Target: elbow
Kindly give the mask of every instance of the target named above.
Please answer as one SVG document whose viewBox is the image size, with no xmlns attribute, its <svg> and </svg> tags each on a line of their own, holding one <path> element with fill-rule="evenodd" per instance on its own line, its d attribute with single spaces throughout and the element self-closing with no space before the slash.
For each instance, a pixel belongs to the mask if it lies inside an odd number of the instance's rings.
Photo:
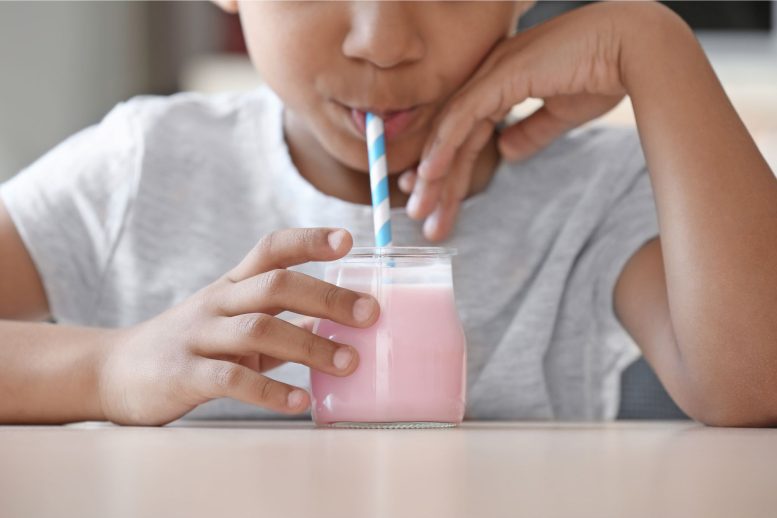
<svg viewBox="0 0 777 518">
<path fill-rule="evenodd" d="M 702 338 L 699 333 L 692 342 L 678 342 L 678 348 L 685 354 L 674 377 L 678 391 L 677 403 L 691 418 L 704 425 L 716 427 L 777 427 L 777 328 L 755 334 L 752 326 L 748 329 L 738 328 L 736 333 L 720 333 Z"/>
<path fill-rule="evenodd" d="M 777 416 L 767 414 L 759 412 L 749 412 L 738 409 L 734 410 L 716 409 L 699 412 L 694 414 L 689 414 L 693 419 L 700 423 L 710 427 L 724 427 L 751 428 L 772 427 L 777 426 Z"/>
<path fill-rule="evenodd" d="M 697 390 L 697 397 L 692 398 L 692 402 L 680 405 L 689 417 L 702 424 L 713 427 L 743 427 L 748 428 L 777 426 L 777 387 L 773 381 L 761 388 L 752 383 L 748 383 L 743 386 L 718 385 L 704 390 Z"/>
</svg>

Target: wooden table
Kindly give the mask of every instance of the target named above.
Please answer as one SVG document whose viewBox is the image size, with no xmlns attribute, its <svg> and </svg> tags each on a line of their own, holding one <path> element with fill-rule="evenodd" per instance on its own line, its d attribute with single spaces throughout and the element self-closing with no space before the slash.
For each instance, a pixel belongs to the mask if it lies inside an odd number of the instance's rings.
<svg viewBox="0 0 777 518">
<path fill-rule="evenodd" d="M 132 428 L 90 423 L 59 427 L 0 427 L 0 517 L 15 517 L 307 517 L 451 517 L 486 518 L 506 516 L 612 517 L 777 517 L 777 430 L 706 428 L 692 423 L 626 422 L 603 424 L 470 423 L 458 429 L 377 431 L 316 429 L 306 422 L 182 422 L 163 428 Z"/>
</svg>

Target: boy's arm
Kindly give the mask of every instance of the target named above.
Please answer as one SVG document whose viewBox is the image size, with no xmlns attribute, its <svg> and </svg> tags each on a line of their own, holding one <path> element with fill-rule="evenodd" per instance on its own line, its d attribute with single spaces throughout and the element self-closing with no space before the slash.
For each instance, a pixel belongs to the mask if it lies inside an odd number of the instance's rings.
<svg viewBox="0 0 777 518">
<path fill-rule="evenodd" d="M 0 372 L 0 423 L 59 423 L 88 420 L 105 420 L 100 403 L 98 386 L 100 365 L 104 354 L 116 331 L 100 329 L 67 327 L 42 323 L 0 321 Z"/>
<path fill-rule="evenodd" d="M 696 39 L 684 23 L 662 10 L 644 9 L 643 23 L 659 34 L 639 40 L 640 34 L 625 35 L 620 72 L 634 107 L 641 140 L 649 168 L 658 210 L 661 238 L 644 246 L 627 264 L 615 290 L 616 311 L 675 400 L 693 417 L 712 425 L 767 425 L 777 423 L 777 181 L 727 98 Z"/>
<path fill-rule="evenodd" d="M 39 274 L 1 199 L 0 200 L 0 266 L 0 319 L 8 318 L 24 320 L 43 320 L 49 315 L 49 307 L 41 279 Z"/>
<path fill-rule="evenodd" d="M 14 322 L 2 319 L 31 320 L 45 319 L 49 312 L 48 304 L 39 274 L 4 205 L 0 200 L 0 315 L 0 364 L 2 371 L 0 378 L 0 423 L 50 422 L 57 423 L 78 420 L 92 420 L 105 419 L 100 410 L 97 387 L 97 369 L 102 351 L 112 332 L 105 330 L 57 326 L 41 323 Z"/>
<path fill-rule="evenodd" d="M 285 310 L 305 316 L 331 320 L 349 327 L 367 328 L 379 318 L 380 308 L 374 297 L 336 286 L 287 268 L 301 263 L 339 260 L 352 248 L 352 236 L 343 229 L 285 229 L 263 237 L 235 268 L 162 314 L 128 328 L 100 329 L 1 320 L 18 313 L 11 303 L 9 314 L 0 314 L 0 423 L 54 423 L 105 418 L 118 423 L 152 425 L 170 422 L 210 399 L 227 397 L 285 414 L 297 414 L 309 407 L 309 397 L 303 389 L 266 377 L 262 373 L 290 360 L 333 376 L 348 376 L 358 367 L 358 353 L 352 346 L 341 344 L 274 317 Z M 20 245 L 7 236 L 18 238 L 6 214 L 1 225 L 4 246 Z M 24 289 L 24 282 L 3 282 L 3 296 L 14 296 L 11 286 Z M 5 267 L 23 269 L 26 265 L 11 262 L 11 253 L 2 260 Z M 9 279 L 15 274 L 12 269 L 2 274 Z M 13 256 L 30 259 L 18 250 Z M 33 304 L 25 310 L 41 310 Z"/>
</svg>

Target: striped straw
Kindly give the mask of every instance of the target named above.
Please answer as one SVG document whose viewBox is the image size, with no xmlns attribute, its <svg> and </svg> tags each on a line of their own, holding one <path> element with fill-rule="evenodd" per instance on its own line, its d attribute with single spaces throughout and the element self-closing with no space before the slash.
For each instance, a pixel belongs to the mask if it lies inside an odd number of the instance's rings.
<svg viewBox="0 0 777 518">
<path fill-rule="evenodd" d="M 392 245 L 387 165 L 385 150 L 384 127 L 382 119 L 371 113 L 366 113 L 366 131 L 369 159 L 369 168 L 372 198 L 375 241 L 377 247 L 388 247 Z"/>
</svg>

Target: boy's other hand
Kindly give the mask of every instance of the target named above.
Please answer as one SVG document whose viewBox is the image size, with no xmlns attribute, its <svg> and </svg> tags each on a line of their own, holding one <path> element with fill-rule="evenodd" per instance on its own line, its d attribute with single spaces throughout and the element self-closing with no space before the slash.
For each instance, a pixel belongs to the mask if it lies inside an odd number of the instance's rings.
<svg viewBox="0 0 777 518">
<path fill-rule="evenodd" d="M 314 335 L 308 326 L 296 326 L 274 316 L 286 310 L 310 317 L 325 318 L 349 326 L 370 327 L 379 315 L 379 305 L 373 297 L 342 288 L 285 268 L 311 261 L 330 261 L 343 257 L 352 247 L 352 236 L 343 229 L 290 229 L 276 232 L 262 239 L 240 264 L 221 278 L 159 316 L 122 332 L 120 340 L 108 349 L 100 370 L 99 394 L 104 416 L 116 423 L 149 425 L 164 424 L 176 419 L 210 399 L 228 397 L 279 412 L 292 414 L 304 411 L 310 404 L 309 395 L 302 389 L 270 379 L 261 374 L 287 361 L 297 362 L 336 376 L 350 375 L 359 364 L 355 348 Z"/>
<path fill-rule="evenodd" d="M 460 203 L 469 191 L 474 164 L 482 149 L 490 140 L 497 124 L 504 119 L 512 107 L 530 98 L 541 98 L 545 104 L 531 115 L 504 129 L 498 139 L 499 151 L 506 160 L 522 160 L 543 149 L 562 134 L 607 112 L 619 103 L 627 93 L 621 81 L 621 33 L 634 25 L 630 6 L 602 3 L 577 9 L 506 39 L 496 46 L 471 78 L 449 101 L 438 117 L 423 152 L 418 170 L 405 173 L 400 179 L 400 188 L 413 194 L 408 203 L 408 214 L 415 219 L 425 219 L 424 236 L 433 241 L 444 239 L 453 228 Z"/>
</svg>

